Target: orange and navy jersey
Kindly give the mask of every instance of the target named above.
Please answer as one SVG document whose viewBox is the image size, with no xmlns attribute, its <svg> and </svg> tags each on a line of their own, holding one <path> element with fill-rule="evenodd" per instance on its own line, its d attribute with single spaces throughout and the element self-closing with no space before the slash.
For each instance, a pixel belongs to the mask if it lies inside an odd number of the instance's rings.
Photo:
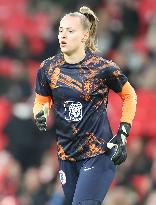
<svg viewBox="0 0 156 205">
<path fill-rule="evenodd" d="M 75 161 L 92 157 L 105 152 L 106 143 L 113 137 L 107 116 L 106 109 L 107 107 L 109 88 L 118 93 L 121 92 L 123 86 L 127 81 L 126 76 L 122 74 L 119 67 L 111 61 L 106 60 L 89 51 L 87 51 L 84 59 L 80 63 L 74 64 L 70 64 L 66 63 L 62 53 L 58 54 L 55 56 L 46 60 L 42 63 L 37 75 L 36 86 L 36 93 L 42 96 L 51 96 L 53 104 L 53 108 L 56 119 L 56 128 L 57 140 L 58 154 L 61 159 Z"/>
</svg>

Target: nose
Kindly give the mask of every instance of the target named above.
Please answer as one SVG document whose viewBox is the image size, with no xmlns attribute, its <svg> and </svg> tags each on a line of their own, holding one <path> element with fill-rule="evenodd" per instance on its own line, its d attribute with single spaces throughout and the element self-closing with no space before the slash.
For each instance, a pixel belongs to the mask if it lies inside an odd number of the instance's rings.
<svg viewBox="0 0 156 205">
<path fill-rule="evenodd" d="M 65 39 L 67 36 L 67 32 L 65 31 L 64 30 L 61 34 L 61 38 Z"/>
</svg>

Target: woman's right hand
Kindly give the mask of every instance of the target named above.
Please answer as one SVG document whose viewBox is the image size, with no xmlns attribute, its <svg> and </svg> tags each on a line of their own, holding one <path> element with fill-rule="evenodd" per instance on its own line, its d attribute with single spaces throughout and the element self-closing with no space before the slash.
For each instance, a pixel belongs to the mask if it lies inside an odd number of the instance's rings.
<svg viewBox="0 0 156 205">
<path fill-rule="evenodd" d="M 36 117 L 35 121 L 37 126 L 40 131 L 42 131 L 42 132 L 47 130 L 46 118 L 43 110 L 41 110 L 37 115 L 36 113 Z"/>
</svg>

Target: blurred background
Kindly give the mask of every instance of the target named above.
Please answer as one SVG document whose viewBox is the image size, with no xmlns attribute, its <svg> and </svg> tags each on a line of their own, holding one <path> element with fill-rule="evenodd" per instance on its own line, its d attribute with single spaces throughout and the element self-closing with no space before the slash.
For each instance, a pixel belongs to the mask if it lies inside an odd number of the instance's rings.
<svg viewBox="0 0 156 205">
<path fill-rule="evenodd" d="M 88 6 L 95 11 L 100 21 L 98 28 L 98 46 L 101 52 L 101 56 L 105 58 L 114 60 L 121 68 L 137 92 L 138 98 L 137 111 L 129 139 L 128 144 L 128 159 L 124 164 L 118 168 L 117 174 L 103 205 L 156 205 L 156 39 L 156 0 L 65 0 L 0 0 L 0 205 L 68 205 L 65 201 L 60 184 L 58 176 L 58 167 L 55 140 L 55 124 L 51 114 L 48 123 L 48 131 L 44 134 L 38 131 L 34 124 L 32 113 L 32 109 L 34 97 L 34 86 L 36 73 L 41 62 L 45 59 L 56 54 L 59 50 L 57 38 L 59 21 L 64 14 L 71 11 L 76 11 L 80 6 L 84 5 Z M 110 92 L 109 99 L 108 112 L 114 134 L 116 132 L 121 114 L 121 101 L 117 95 Z"/>
</svg>

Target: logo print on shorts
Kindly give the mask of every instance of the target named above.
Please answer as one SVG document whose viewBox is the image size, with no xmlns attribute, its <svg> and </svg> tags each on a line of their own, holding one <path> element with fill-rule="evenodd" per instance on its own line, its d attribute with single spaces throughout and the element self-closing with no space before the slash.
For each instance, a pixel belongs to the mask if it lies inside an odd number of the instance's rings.
<svg viewBox="0 0 156 205">
<path fill-rule="evenodd" d="M 93 165 L 92 167 L 86 168 L 88 167 L 84 167 L 84 171 L 88 171 L 92 169 L 94 169 Z"/>
<path fill-rule="evenodd" d="M 64 185 L 66 182 L 66 176 L 64 172 L 62 171 L 64 170 L 60 170 L 59 172 L 61 184 Z"/>
<path fill-rule="evenodd" d="M 79 102 L 70 101 L 66 101 L 64 104 L 65 110 L 65 116 L 66 114 L 65 119 L 68 121 L 74 121 L 76 122 L 81 120 L 82 118 L 82 104 Z"/>
</svg>

